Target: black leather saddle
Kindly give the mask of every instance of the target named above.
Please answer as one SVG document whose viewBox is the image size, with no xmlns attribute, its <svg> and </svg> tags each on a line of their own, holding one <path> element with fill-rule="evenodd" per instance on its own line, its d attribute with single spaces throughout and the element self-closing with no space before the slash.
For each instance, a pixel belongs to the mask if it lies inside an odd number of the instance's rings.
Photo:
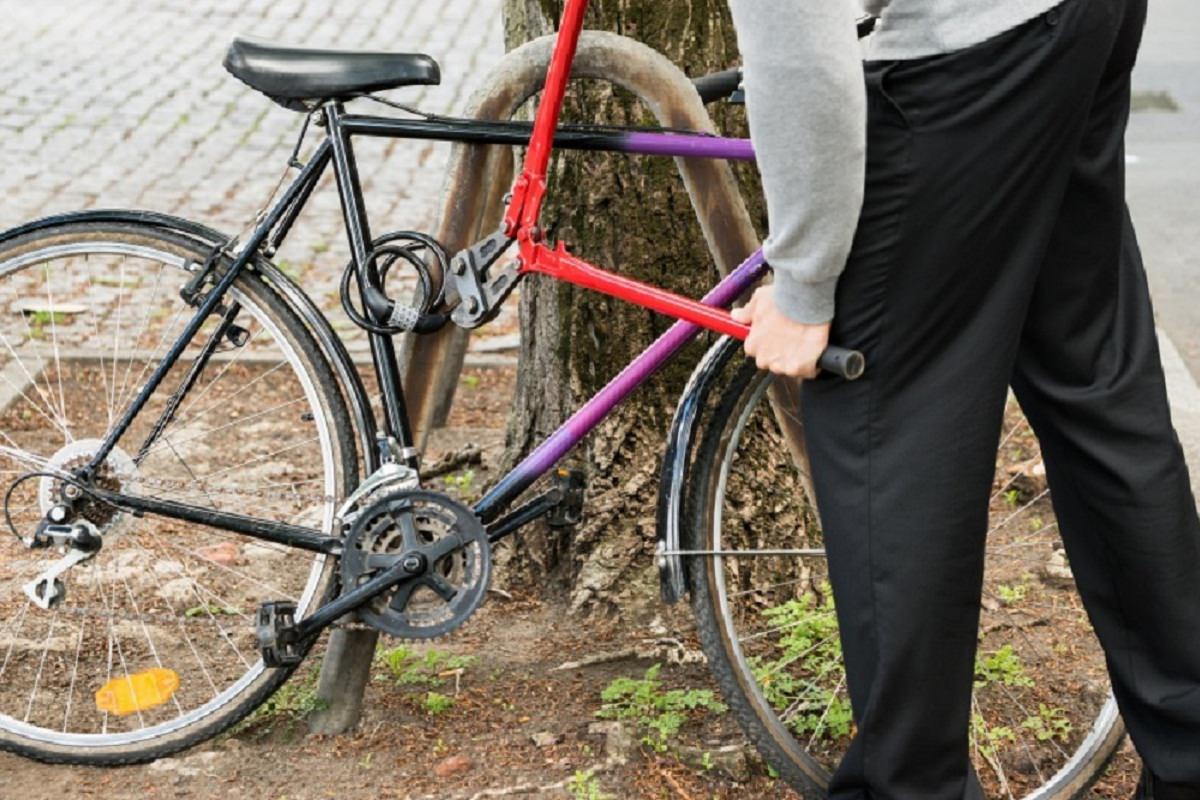
<svg viewBox="0 0 1200 800">
<path fill-rule="evenodd" d="M 225 69 L 243 82 L 290 109 L 305 110 L 322 101 L 348 99 L 370 92 L 410 85 L 437 85 L 440 81 L 440 67 L 431 57 L 421 54 L 331 50 L 291 47 L 237 36 L 230 45 L 223 62 Z"/>
</svg>

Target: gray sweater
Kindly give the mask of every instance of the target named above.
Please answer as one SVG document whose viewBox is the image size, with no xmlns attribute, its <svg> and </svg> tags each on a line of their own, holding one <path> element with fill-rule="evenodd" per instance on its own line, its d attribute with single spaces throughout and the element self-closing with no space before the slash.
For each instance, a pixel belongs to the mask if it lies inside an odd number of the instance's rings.
<svg viewBox="0 0 1200 800">
<path fill-rule="evenodd" d="M 863 9 L 881 16 L 879 27 L 867 45 L 866 58 L 887 60 L 919 58 L 969 47 L 1010 29 L 1059 4 L 1062 0 L 861 0 L 781 0 L 729 0 L 743 60 L 749 122 L 768 208 L 769 235 L 762 248 L 774 270 L 776 306 L 791 319 L 811 323 L 827 322 L 834 316 L 834 290 L 849 253 L 862 202 L 865 166 L 866 117 L 861 48 L 856 38 L 854 22 Z"/>
</svg>

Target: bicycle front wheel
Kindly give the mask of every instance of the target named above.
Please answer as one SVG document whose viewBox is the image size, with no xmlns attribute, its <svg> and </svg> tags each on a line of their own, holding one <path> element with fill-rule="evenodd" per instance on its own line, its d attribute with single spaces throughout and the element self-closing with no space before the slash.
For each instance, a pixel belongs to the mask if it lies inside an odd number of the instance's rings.
<svg viewBox="0 0 1200 800">
<path fill-rule="evenodd" d="M 855 729 L 846 683 L 834 603 L 819 524 L 804 489 L 803 459 L 783 431 L 798 428 L 795 385 L 759 372 L 748 362 L 729 380 L 700 445 L 689 489 L 689 542 L 688 571 L 699 634 L 711 667 L 735 715 L 753 743 L 788 782 L 805 797 L 820 798 Z M 1079 797 L 1098 777 L 1125 735 L 1109 686 L 1103 653 L 1093 633 L 1064 557 L 1041 468 L 1036 440 L 1014 401 L 1007 411 L 991 505 L 970 736 L 970 755 L 989 798 L 1059 800 Z"/>
<path fill-rule="evenodd" d="M 257 604 L 270 599 L 295 602 L 300 617 L 321 603 L 332 584 L 333 560 L 208 527 L 150 516 L 135 517 L 86 495 L 75 503 L 72 522 L 87 522 L 101 537 L 99 552 L 58 574 L 56 601 L 47 608 L 25 590 L 64 557 L 54 549 L 30 549 L 7 531 L 0 531 L 0 748 L 52 762 L 119 764 L 153 759 L 215 735 L 248 713 L 285 680 L 290 670 L 265 668 L 259 656 L 253 622 Z M 8 239 L 0 248 L 0 481 L 17 534 L 27 537 L 63 493 L 63 476 L 86 464 L 195 312 L 184 289 L 209 259 L 209 247 L 151 225 L 108 222 L 63 223 Z M 95 474 L 94 483 L 104 489 L 331 530 L 336 504 L 354 477 L 349 418 L 329 368 L 301 321 L 257 273 L 245 269 L 134 422 Z"/>
</svg>

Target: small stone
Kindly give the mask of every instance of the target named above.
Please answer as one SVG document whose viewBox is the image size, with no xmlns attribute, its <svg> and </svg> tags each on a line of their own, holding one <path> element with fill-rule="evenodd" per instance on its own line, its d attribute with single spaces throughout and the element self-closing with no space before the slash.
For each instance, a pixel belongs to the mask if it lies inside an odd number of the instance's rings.
<svg viewBox="0 0 1200 800">
<path fill-rule="evenodd" d="M 751 776 L 751 770 L 745 747 L 735 744 L 704 748 L 691 746 L 684 746 L 677 749 L 676 755 L 685 764 L 699 770 L 717 769 L 739 783 L 748 782 Z"/>
<path fill-rule="evenodd" d="M 233 566 L 240 562 L 240 550 L 238 544 L 232 541 L 228 541 L 196 549 L 196 553 L 200 558 L 222 566 Z"/>
<path fill-rule="evenodd" d="M 453 755 L 444 759 L 434 767 L 434 772 L 437 777 L 442 778 L 446 778 L 461 774 L 469 770 L 473 767 L 473 762 L 467 757 L 463 755 Z"/>
<path fill-rule="evenodd" d="M 588 733 L 595 735 L 604 735 L 606 739 L 605 746 L 606 762 L 611 765 L 624 765 L 631 760 L 639 749 L 639 745 L 629 726 L 620 721 L 592 722 L 588 727 Z"/>
<path fill-rule="evenodd" d="M 271 546 L 255 543 L 246 543 L 242 549 L 242 555 L 249 562 L 254 563 L 275 561 L 283 558 L 288 555 L 288 551 L 279 546 Z"/>
<path fill-rule="evenodd" d="M 531 739 L 536 746 L 541 747 L 550 747 L 559 744 L 564 738 L 562 734 L 547 731 L 545 732 L 537 732 L 531 735 Z"/>
<path fill-rule="evenodd" d="M 1049 583 L 1073 583 L 1073 574 L 1068 563 L 1065 550 L 1056 549 L 1044 566 L 1044 575 Z"/>
<path fill-rule="evenodd" d="M 163 583 L 155 593 L 157 597 L 174 603 L 186 602 L 195 600 L 197 596 L 193 581 L 190 577 L 181 577 Z"/>
<path fill-rule="evenodd" d="M 211 751 L 206 751 L 186 756 L 162 759 L 149 764 L 148 770 L 156 772 L 176 773 L 176 782 L 185 777 L 194 777 L 204 772 L 208 772 L 222 756 L 221 752 Z"/>
</svg>

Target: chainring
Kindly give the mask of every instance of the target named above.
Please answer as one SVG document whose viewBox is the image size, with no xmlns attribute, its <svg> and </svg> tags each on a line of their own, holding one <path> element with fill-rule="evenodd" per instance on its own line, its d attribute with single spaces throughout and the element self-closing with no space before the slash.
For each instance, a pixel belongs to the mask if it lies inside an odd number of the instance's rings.
<svg viewBox="0 0 1200 800">
<path fill-rule="evenodd" d="M 339 565 L 344 592 L 355 588 L 409 555 L 445 548 L 455 538 L 458 546 L 440 558 L 428 560 L 422 571 L 364 604 L 357 611 L 360 621 L 393 636 L 412 639 L 429 639 L 443 636 L 462 626 L 484 601 L 490 580 L 492 564 L 490 545 L 484 525 L 470 508 L 444 495 L 423 490 L 394 492 L 369 505 L 356 519 L 347 536 Z"/>
</svg>

